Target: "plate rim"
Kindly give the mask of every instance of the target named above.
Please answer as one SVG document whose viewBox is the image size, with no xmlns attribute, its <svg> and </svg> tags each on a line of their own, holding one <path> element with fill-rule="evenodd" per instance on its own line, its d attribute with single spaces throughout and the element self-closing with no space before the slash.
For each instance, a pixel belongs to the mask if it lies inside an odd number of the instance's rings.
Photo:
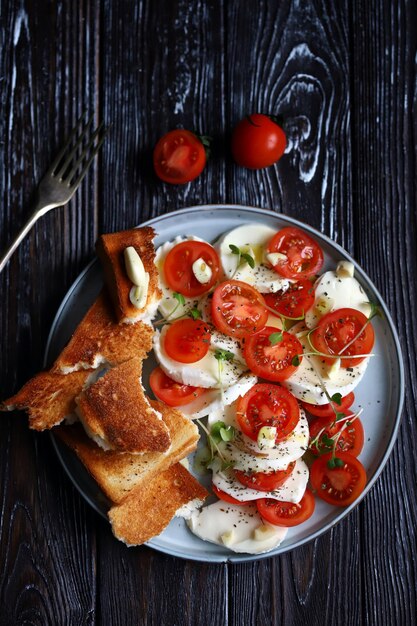
<svg viewBox="0 0 417 626">
<path fill-rule="evenodd" d="M 289 546 L 278 546 L 275 550 L 265 553 L 253 555 L 233 553 L 223 555 L 211 554 L 204 558 L 200 555 L 186 554 L 181 550 L 173 548 L 169 550 L 157 543 L 158 537 L 152 539 L 144 545 L 171 556 L 198 562 L 215 563 L 238 563 L 255 561 L 278 556 L 301 547 L 323 535 L 340 522 L 363 500 L 382 473 L 391 454 L 397 438 L 403 412 L 405 392 L 405 372 L 402 351 L 397 331 L 388 308 L 381 294 L 367 274 L 350 254 L 341 246 L 325 234 L 313 227 L 291 216 L 268 209 L 246 205 L 214 203 L 212 204 L 194 205 L 180 209 L 173 209 L 165 213 L 142 222 L 136 227 L 153 226 L 173 217 L 173 215 L 184 215 L 195 212 L 209 212 L 215 210 L 224 210 L 234 212 L 254 213 L 283 221 L 303 229 L 315 237 L 324 241 L 333 249 L 352 262 L 365 283 L 373 290 L 379 301 L 395 347 L 396 363 L 395 369 L 398 375 L 398 400 L 395 419 L 390 437 L 384 454 L 378 467 L 359 498 L 353 503 L 341 511 L 337 518 L 330 521 L 307 537 L 301 539 Z M 100 262 L 95 256 L 80 273 L 73 282 L 66 293 L 56 313 L 49 332 L 44 354 L 43 365 L 48 367 L 54 334 L 64 311 L 74 292 L 92 267 Z M 84 492 L 70 471 L 63 458 L 52 429 L 50 435 L 53 447 L 65 472 L 84 500 L 104 519 L 109 519 L 92 499 Z"/>
</svg>

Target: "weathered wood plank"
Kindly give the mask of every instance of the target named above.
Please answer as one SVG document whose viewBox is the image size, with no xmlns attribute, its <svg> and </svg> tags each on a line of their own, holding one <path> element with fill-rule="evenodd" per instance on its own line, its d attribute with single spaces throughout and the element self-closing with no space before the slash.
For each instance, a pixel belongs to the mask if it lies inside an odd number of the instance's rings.
<svg viewBox="0 0 417 626">
<path fill-rule="evenodd" d="M 417 337 L 415 324 L 409 312 L 414 311 L 417 300 L 416 275 L 417 267 L 416 244 L 417 237 L 415 168 L 416 156 L 415 112 L 416 92 L 415 63 L 417 47 L 417 12 L 414 4 L 404 1 L 396 3 L 371 2 L 366 4 L 358 2 L 353 3 L 353 89 L 354 116 L 352 123 L 355 169 L 354 183 L 355 201 L 355 253 L 382 293 L 397 324 L 403 349 L 406 369 L 406 404 L 398 441 L 388 465 L 362 507 L 362 566 L 365 572 L 363 594 L 364 616 L 368 623 L 388 623 L 411 624 L 416 621 L 416 596 L 417 586 L 414 557 L 417 545 L 415 528 L 417 488 L 414 442 L 417 438 L 416 399 L 417 393 L 415 351 Z"/>
<path fill-rule="evenodd" d="M 48 435 L 35 435 L 28 430 L 26 417 L 14 415 L 7 417 L 3 413 L 0 423 L 1 508 L 0 547 L 0 624 L 43 623 L 91 623 L 95 608 L 95 540 L 93 526 L 87 522 L 91 513 L 71 487 L 52 450 Z M 75 8 L 62 3 L 16 2 L 2 6 L 0 26 L 1 126 L 0 198 L 3 209 L 1 213 L 0 246 L 2 251 L 30 213 L 37 184 L 85 104 L 94 105 L 96 74 L 95 38 L 98 24 L 98 10 L 80 5 Z M 42 218 L 22 244 L 0 277 L 2 304 L 0 315 L 0 358 L 1 399 L 7 397 L 33 374 L 42 368 L 43 354 L 50 325 L 63 295 L 90 255 L 94 232 L 95 166 L 78 195 L 71 204 Z"/>
</svg>

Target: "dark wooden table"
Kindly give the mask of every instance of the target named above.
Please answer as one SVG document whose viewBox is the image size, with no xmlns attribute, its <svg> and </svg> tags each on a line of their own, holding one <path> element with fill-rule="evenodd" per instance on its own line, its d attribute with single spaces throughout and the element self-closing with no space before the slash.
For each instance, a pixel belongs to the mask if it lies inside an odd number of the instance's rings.
<svg viewBox="0 0 417 626">
<path fill-rule="evenodd" d="M 0 415 L 0 624 L 206 625 L 329 624 L 416 624 L 417 400 L 416 370 L 417 328 L 415 320 L 417 261 L 416 210 L 416 90 L 417 6 L 410 0 L 320 0 L 290 1 L 186 0 L 86 1 L 4 0 L 0 12 L 0 179 L 1 211 L 0 250 L 4 249 L 30 212 L 37 183 L 81 111 L 87 107 L 113 127 L 100 155 L 71 204 L 44 217 L 27 237 L 0 277 L 1 398 L 7 397 L 41 368 L 48 332 L 58 306 L 73 280 L 91 259 L 97 234 L 128 228 L 156 215 L 195 204 L 234 203 L 270 208 L 311 224 L 345 247 L 363 267 L 383 295 L 396 322 L 404 351 L 406 371 L 406 405 L 395 450 L 376 485 L 349 517 L 320 538 L 288 554 L 248 564 L 232 565 L 199 564 L 166 556 L 145 547 L 129 549 L 114 539 L 108 524 L 93 512 L 71 485 L 53 451 L 48 434 L 33 434 L 21 414 Z M 230 132 L 238 118 L 255 111 L 282 114 L 286 120 L 291 149 L 277 165 L 256 173 L 234 166 L 228 151 Z M 151 165 L 152 147 L 162 133 L 179 125 L 214 136 L 213 157 L 198 180 L 180 187 L 164 185 L 155 178 Z"/>
</svg>

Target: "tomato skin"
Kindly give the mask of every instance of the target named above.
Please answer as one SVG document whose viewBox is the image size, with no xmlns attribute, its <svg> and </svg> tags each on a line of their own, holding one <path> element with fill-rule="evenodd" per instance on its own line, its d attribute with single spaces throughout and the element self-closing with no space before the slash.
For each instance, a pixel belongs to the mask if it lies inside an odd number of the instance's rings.
<svg viewBox="0 0 417 626">
<path fill-rule="evenodd" d="M 279 252 L 287 257 L 278 261 L 277 265 L 273 266 L 275 271 L 283 277 L 298 280 L 304 279 L 314 275 L 320 271 L 324 261 L 323 253 L 319 245 L 315 241 L 299 228 L 291 226 L 282 229 L 274 235 L 268 245 L 268 252 L 271 253 Z"/>
<path fill-rule="evenodd" d="M 244 357 L 251 371 L 257 375 L 267 380 L 274 382 L 279 382 L 288 379 L 296 370 L 298 366 L 292 363 L 293 359 L 298 356 L 301 364 L 303 351 L 302 345 L 296 336 L 283 330 L 282 335 L 282 340 L 272 345 L 269 337 L 277 332 L 276 328 L 267 326 L 260 331 L 246 338 L 243 350 Z"/>
<path fill-rule="evenodd" d="M 219 258 L 217 252 L 211 245 L 205 242 L 193 241 L 183 241 L 174 246 L 168 253 L 165 259 L 163 270 L 165 279 L 169 287 L 173 290 L 187 297 L 193 297 L 201 295 L 210 290 L 217 280 L 220 264 Z M 210 268 L 212 272 L 210 280 L 204 284 L 200 283 L 195 277 L 192 268 L 193 263 L 201 257 Z"/>
<path fill-rule="evenodd" d="M 221 500 L 228 503 L 237 505 L 241 506 L 249 504 L 253 504 L 252 503 L 251 501 L 241 501 L 234 498 L 225 492 L 216 487 L 213 483 L 212 486 L 212 490 L 214 494 L 215 495 Z"/>
<path fill-rule="evenodd" d="M 288 289 L 284 292 L 269 293 L 264 295 L 266 303 L 270 308 L 275 310 L 278 315 L 282 315 L 287 318 L 292 319 L 300 319 L 304 317 L 306 311 L 314 304 L 314 287 L 312 283 L 306 279 L 301 280 L 290 284 Z"/>
<path fill-rule="evenodd" d="M 278 489 L 288 478 L 291 474 L 295 466 L 295 462 L 291 462 L 285 470 L 277 470 L 270 472 L 258 472 L 248 473 L 238 470 L 234 470 L 235 477 L 241 484 L 249 488 L 265 492 L 269 492 Z"/>
<path fill-rule="evenodd" d="M 315 507 L 315 499 L 311 492 L 307 489 L 301 501 L 297 504 L 286 502 L 282 502 L 267 498 L 260 499 L 256 501 L 258 511 L 262 518 L 271 524 L 284 527 L 292 527 L 301 524 L 313 515 Z"/>
<path fill-rule="evenodd" d="M 267 167 L 277 162 L 283 156 L 287 143 L 286 136 L 282 128 L 268 116 L 263 114 L 255 113 L 244 118 L 239 122 L 233 131 L 231 145 L 232 154 L 235 161 L 238 165 L 251 169 L 259 169 Z"/>
<path fill-rule="evenodd" d="M 169 132 L 160 138 L 155 146 L 153 154 L 153 162 L 155 171 L 158 177 L 165 182 L 172 184 L 183 184 L 192 181 L 200 175 L 206 164 L 206 154 L 204 146 L 200 139 L 193 133 L 187 130 L 177 129 Z"/>
<path fill-rule="evenodd" d="M 328 462 L 332 457 L 332 453 L 326 454 L 316 459 L 313 463 L 310 469 L 310 481 L 314 494 L 330 504 L 341 506 L 347 506 L 354 502 L 362 492 L 366 484 L 367 479 L 365 469 L 358 459 L 352 455 L 346 452 L 337 453 L 337 458 L 343 460 L 343 467 L 336 467 L 331 470 L 328 466 Z"/>
<path fill-rule="evenodd" d="M 283 441 L 292 433 L 300 418 L 300 410 L 296 399 L 287 389 L 279 385 L 274 385 L 266 383 L 258 383 L 237 400 L 236 411 L 236 417 L 239 428 L 246 435 L 253 440 L 257 441 L 258 431 L 264 426 L 273 426 L 277 428 L 276 443 Z"/>
<path fill-rule="evenodd" d="M 185 318 L 178 320 L 169 326 L 164 339 L 164 348 L 169 357 L 182 363 L 192 363 L 201 360 L 208 352 L 210 341 L 210 334 L 208 326 L 200 320 L 194 320 L 190 318 Z"/>
<path fill-rule="evenodd" d="M 183 406 L 188 404 L 201 395 L 207 390 L 199 387 L 194 387 L 182 384 L 175 381 L 166 375 L 164 371 L 160 367 L 156 367 L 150 374 L 149 384 L 155 396 L 167 405 L 174 407 Z"/>
<path fill-rule="evenodd" d="M 362 362 L 367 356 L 362 356 L 355 358 L 356 354 L 366 355 L 371 352 L 374 342 L 374 331 L 366 316 L 357 310 L 348 308 L 341 308 L 326 314 L 319 322 L 311 337 L 314 347 L 320 352 L 327 354 L 336 356 L 342 352 L 341 367 L 346 368 L 352 367 Z M 363 331 L 351 346 L 345 350 L 343 349 L 358 333 L 366 325 Z M 324 361 L 330 364 L 334 363 L 334 358 L 322 357 Z"/>
<path fill-rule="evenodd" d="M 268 312 L 265 307 L 265 302 L 263 296 L 255 289 L 251 286 L 241 281 L 233 280 L 229 280 L 220 284 L 215 290 L 213 294 L 211 309 L 212 317 L 216 328 L 226 335 L 238 338 L 242 338 L 263 328 L 268 318 Z"/>
<path fill-rule="evenodd" d="M 329 438 L 334 436 L 346 425 L 338 439 L 335 447 L 336 457 L 341 452 L 347 452 L 357 457 L 363 449 L 364 441 L 364 432 L 362 424 L 358 418 L 353 419 L 350 423 L 345 419 L 335 422 L 333 413 L 333 418 L 325 417 L 317 418 L 311 422 L 309 426 L 310 434 L 310 441 L 314 440 L 323 429 L 323 433 L 314 445 L 310 444 L 309 449 L 314 455 L 317 455 L 331 452 L 332 448 L 321 441 L 324 434 Z"/>
<path fill-rule="evenodd" d="M 334 402 L 321 405 L 316 405 L 308 403 L 302 401 L 300 402 L 303 408 L 311 415 L 318 417 L 324 417 L 335 418 L 335 411 L 338 413 L 346 413 L 353 403 L 355 399 L 354 392 L 350 392 L 350 393 L 343 397 L 340 405 Z M 335 410 L 331 409 L 333 404 L 334 409 Z"/>
</svg>

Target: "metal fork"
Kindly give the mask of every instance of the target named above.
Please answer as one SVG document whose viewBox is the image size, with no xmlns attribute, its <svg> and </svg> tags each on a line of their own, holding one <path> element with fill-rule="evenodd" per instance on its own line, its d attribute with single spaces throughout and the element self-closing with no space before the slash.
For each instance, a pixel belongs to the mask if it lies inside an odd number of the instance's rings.
<svg viewBox="0 0 417 626">
<path fill-rule="evenodd" d="M 95 130 L 91 129 L 94 114 L 87 118 L 86 111 L 80 118 L 72 131 L 66 144 L 59 153 L 40 183 L 38 189 L 38 194 L 34 212 L 28 221 L 18 234 L 0 261 L 0 273 L 22 240 L 39 218 L 52 209 L 68 203 L 84 178 L 91 163 L 101 146 L 108 130 L 102 123 Z"/>
</svg>

